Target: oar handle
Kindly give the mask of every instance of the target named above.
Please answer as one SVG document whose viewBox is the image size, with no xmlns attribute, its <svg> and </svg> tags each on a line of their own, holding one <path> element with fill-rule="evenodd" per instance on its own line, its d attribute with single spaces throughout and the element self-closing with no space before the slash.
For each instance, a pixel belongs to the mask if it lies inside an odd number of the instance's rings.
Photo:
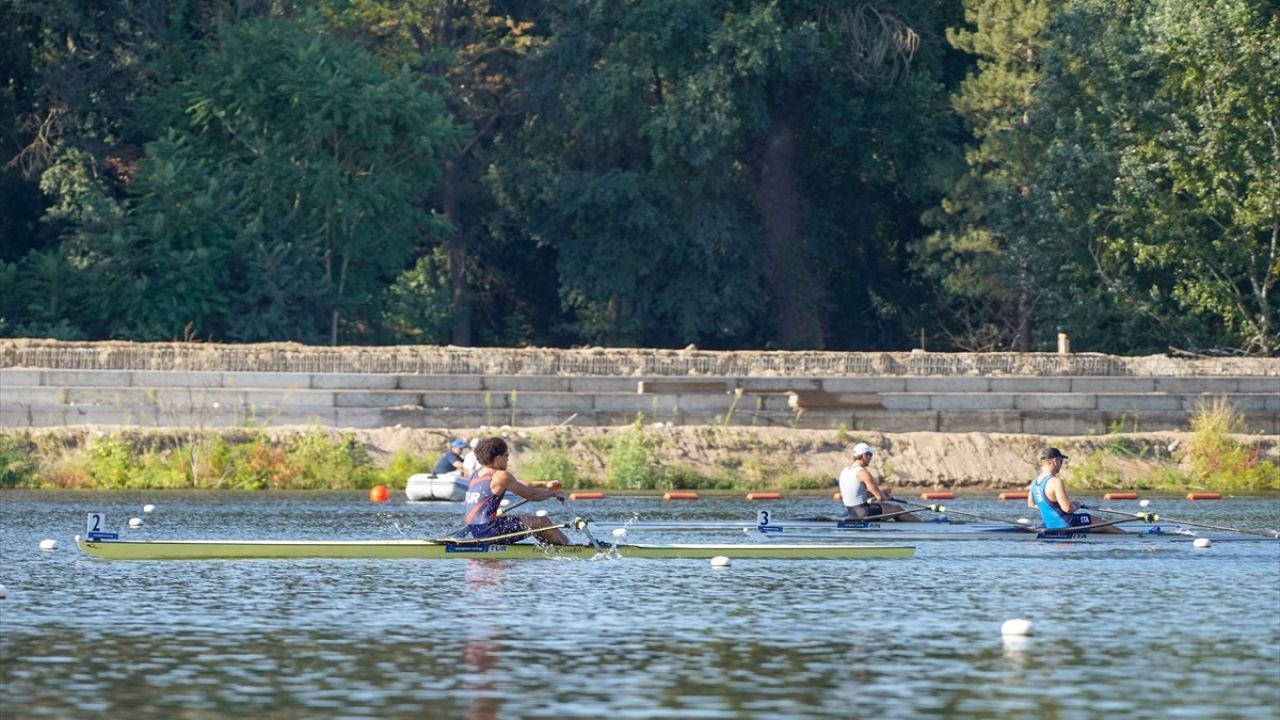
<svg viewBox="0 0 1280 720">
<path fill-rule="evenodd" d="M 598 553 L 603 553 L 604 550 L 601 544 L 593 535 L 588 528 L 589 521 L 578 513 L 577 510 L 567 499 L 561 498 L 560 500 L 564 507 L 574 515 L 571 525 L 574 529 L 584 534 Z"/>
</svg>

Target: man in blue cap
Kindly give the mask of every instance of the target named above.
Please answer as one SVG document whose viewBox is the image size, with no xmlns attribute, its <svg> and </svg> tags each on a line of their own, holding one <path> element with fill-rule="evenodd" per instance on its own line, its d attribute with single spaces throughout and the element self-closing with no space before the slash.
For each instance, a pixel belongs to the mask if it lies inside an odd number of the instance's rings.
<svg viewBox="0 0 1280 720">
<path fill-rule="evenodd" d="M 464 471 L 464 461 L 461 455 L 467 446 L 466 442 L 461 439 L 455 439 L 450 442 L 448 450 L 437 462 L 433 469 L 433 475 L 455 474 L 462 476 Z"/>
</svg>

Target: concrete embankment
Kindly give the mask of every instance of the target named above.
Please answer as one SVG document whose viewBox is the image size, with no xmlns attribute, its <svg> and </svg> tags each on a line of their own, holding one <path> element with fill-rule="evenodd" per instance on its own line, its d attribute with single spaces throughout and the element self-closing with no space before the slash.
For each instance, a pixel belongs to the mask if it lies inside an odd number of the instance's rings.
<svg viewBox="0 0 1280 720">
<path fill-rule="evenodd" d="M 38 340 L 0 340 L 0 427 L 21 428 L 80 426 L 203 427 L 274 427 L 304 425 L 359 429 L 568 426 L 593 427 L 661 423 L 676 426 L 759 427 L 892 433 L 993 433 L 1056 436 L 1186 430 L 1196 409 L 1208 403 L 1226 404 L 1243 416 L 1245 433 L 1280 434 L 1280 359 L 1184 359 L 1159 356 L 1132 358 L 1085 354 L 1013 354 L 743 352 L 454 348 L 450 347 L 320 348 L 288 344 L 255 345 L 72 343 Z"/>
</svg>

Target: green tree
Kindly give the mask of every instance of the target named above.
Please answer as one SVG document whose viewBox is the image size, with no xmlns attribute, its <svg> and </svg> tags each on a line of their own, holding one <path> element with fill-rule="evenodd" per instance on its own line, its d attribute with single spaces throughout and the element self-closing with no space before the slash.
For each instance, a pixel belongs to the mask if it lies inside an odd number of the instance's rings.
<svg viewBox="0 0 1280 720">
<path fill-rule="evenodd" d="M 1056 211 L 1046 231 L 1058 246 L 1086 251 L 1093 282 L 1081 282 L 1074 302 L 1064 295 L 1056 302 L 1063 318 L 1090 339 L 1089 347 L 1120 352 L 1156 351 L 1172 343 L 1195 349 L 1224 348 L 1274 354 L 1280 346 L 1274 290 L 1280 273 L 1276 228 L 1280 225 L 1280 151 L 1275 130 L 1280 119 L 1274 60 L 1280 53 L 1277 13 L 1253 3 L 1224 0 L 1197 4 L 1178 0 L 1137 0 L 1120 4 L 1079 0 L 1056 17 L 1042 97 L 1045 115 L 1056 119 L 1046 137 L 1040 180 Z"/>
<path fill-rule="evenodd" d="M 1035 168 L 1042 155 L 1043 139 L 1034 131 L 1036 90 L 1048 40 L 1045 30 L 1053 3 L 1046 0 L 963 0 L 966 27 L 948 31 L 948 39 L 957 48 L 978 58 L 976 67 L 962 83 L 953 98 L 953 108 L 964 119 L 975 141 L 964 156 L 969 169 L 929 219 L 940 230 L 920 243 L 918 268 L 941 285 L 946 309 L 944 328 L 954 344 L 969 350 L 1016 349 L 1030 351 L 1041 286 L 1049 272 L 1041 239 L 1041 202 L 1034 184 Z"/>
<path fill-rule="evenodd" d="M 421 192 L 439 177 L 439 160 L 458 138 L 439 97 L 423 92 L 405 70 L 387 70 L 360 48 L 325 31 L 313 18 L 255 20 L 228 27 L 200 54 L 195 72 L 156 99 L 156 122 L 173 130 L 149 146 L 123 226 L 103 238 L 96 261 L 113 280 L 112 300 L 103 306 L 117 335 L 147 338 L 170 337 L 187 333 L 238 340 L 294 339 L 338 343 L 347 317 L 348 337 L 359 337 L 364 324 L 379 316 L 382 293 L 408 261 L 409 238 L 434 222 L 417 204 Z"/>
<path fill-rule="evenodd" d="M 1131 258 L 1136 267 L 1157 272 L 1160 280 L 1142 289 L 1148 297 L 1169 298 L 1159 315 L 1172 322 L 1185 313 L 1210 322 L 1217 337 L 1187 337 L 1192 344 L 1222 344 L 1250 352 L 1269 354 L 1280 352 L 1280 303 L 1274 294 L 1280 279 L 1280 71 L 1280 9 L 1242 0 L 1199 1 L 1165 0 L 1154 4 L 1144 23 L 1146 72 L 1159 79 L 1155 98 L 1130 97 L 1135 109 L 1154 103 L 1141 117 L 1156 120 L 1142 127 L 1134 142 L 1120 151 L 1115 197 L 1115 221 L 1101 239 L 1105 262 L 1116 256 Z"/>
<path fill-rule="evenodd" d="M 929 183 L 903 180 L 937 152 L 940 133 L 918 132 L 939 106 L 937 28 L 930 3 L 907 3 L 893 12 L 870 2 L 846 9 L 823 2 L 781 4 L 751 0 L 701 3 L 661 2 L 625 5 L 581 1 L 563 4 L 550 18 L 550 42 L 527 72 L 533 110 L 517 157 L 495 166 L 494 182 L 510 220 L 499 227 L 526 228 L 533 240 L 556 251 L 561 303 L 573 332 L 586 341 L 616 344 L 770 344 L 788 347 L 828 346 L 834 318 L 869 316 L 876 282 L 901 288 L 900 280 L 877 278 L 876 270 L 898 276 L 904 231 L 936 195 L 921 203 Z M 855 293 L 829 291 L 826 271 L 848 257 L 885 261 L 858 265 Z M 902 299 L 881 297 L 886 308 Z"/>
<path fill-rule="evenodd" d="M 523 283 L 528 264 L 506 257 L 510 248 L 494 242 L 485 224 L 495 205 L 482 177 L 495 157 L 495 141 L 505 130 L 517 128 L 524 118 L 526 95 L 519 67 L 523 59 L 536 52 L 545 39 L 533 21 L 544 9 L 544 3 L 511 3 L 486 0 L 411 0 L 395 3 L 363 1 L 332 3 L 333 22 L 362 38 L 365 43 L 388 62 L 401 63 L 411 68 L 424 89 L 439 94 L 465 137 L 440 159 L 440 181 L 422 202 L 447 222 L 442 245 L 446 261 L 444 279 L 451 303 L 449 339 L 455 345 L 472 345 L 477 317 L 493 307 L 494 299 L 485 288 Z M 436 237 L 422 237 L 414 250 L 421 263 L 401 282 L 401 291 L 410 286 L 425 291 L 424 280 L 434 282 L 435 272 L 419 273 L 423 264 L 434 264 Z M 420 341 L 435 333 L 411 331 L 403 337 Z"/>
</svg>

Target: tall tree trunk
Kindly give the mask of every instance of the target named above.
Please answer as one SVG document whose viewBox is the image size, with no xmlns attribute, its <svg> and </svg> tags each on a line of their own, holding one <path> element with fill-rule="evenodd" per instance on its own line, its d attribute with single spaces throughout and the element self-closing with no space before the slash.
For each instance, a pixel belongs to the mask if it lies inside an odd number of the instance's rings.
<svg viewBox="0 0 1280 720">
<path fill-rule="evenodd" d="M 1029 286 L 1031 269 L 1029 259 L 1024 257 L 1019 264 L 1019 282 L 1017 312 L 1016 349 L 1019 352 L 1031 352 L 1031 325 L 1035 299 Z"/>
<path fill-rule="evenodd" d="M 450 159 L 445 164 L 441 184 L 441 208 L 450 227 L 445 242 L 449 265 L 449 277 L 453 315 L 451 334 L 451 344 L 458 346 L 471 346 L 471 317 L 470 294 L 467 287 L 465 270 L 466 248 L 458 211 L 458 160 Z"/>
<path fill-rule="evenodd" d="M 794 131 L 788 119 L 776 119 L 763 141 L 756 195 L 757 204 L 762 220 L 764 252 L 769 267 L 767 285 L 774 309 L 775 337 L 779 345 L 786 348 L 821 348 L 824 344 L 821 322 L 815 311 L 816 280 L 805 271 L 806 264 L 804 243 L 798 230 L 798 211 L 799 203 L 798 180 L 795 174 L 795 142 Z"/>
</svg>

